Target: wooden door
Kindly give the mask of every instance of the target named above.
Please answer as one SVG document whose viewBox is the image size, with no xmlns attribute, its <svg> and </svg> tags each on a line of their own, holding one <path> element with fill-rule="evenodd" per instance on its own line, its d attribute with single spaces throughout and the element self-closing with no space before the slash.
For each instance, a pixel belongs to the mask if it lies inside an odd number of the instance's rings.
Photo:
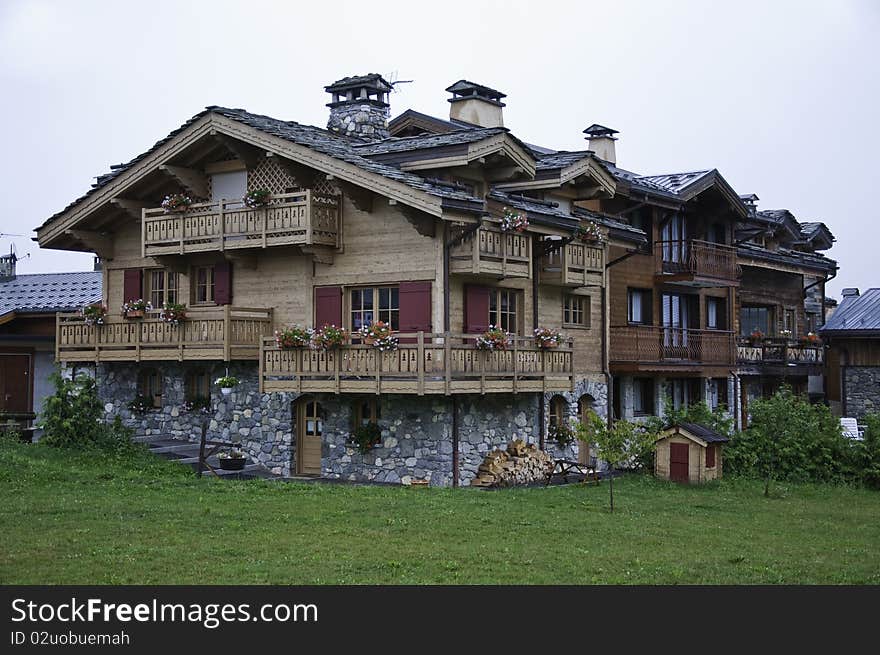
<svg viewBox="0 0 880 655">
<path fill-rule="evenodd" d="M 689 482 L 689 444 L 670 443 L 670 480 L 678 482 Z"/>
<path fill-rule="evenodd" d="M 321 457 L 323 422 L 320 404 L 316 400 L 306 399 L 299 402 L 297 408 L 297 435 L 296 470 L 299 475 L 321 475 Z"/>
<path fill-rule="evenodd" d="M 0 354 L 0 412 L 17 413 L 27 413 L 31 411 L 31 400 L 30 369 L 31 363 L 29 354 Z"/>
<path fill-rule="evenodd" d="M 590 417 L 590 413 L 593 412 L 594 402 L 593 396 L 585 395 L 578 400 L 578 409 L 579 421 L 586 426 Z M 579 440 L 578 445 L 578 461 L 580 464 L 591 465 L 590 445 Z"/>
</svg>

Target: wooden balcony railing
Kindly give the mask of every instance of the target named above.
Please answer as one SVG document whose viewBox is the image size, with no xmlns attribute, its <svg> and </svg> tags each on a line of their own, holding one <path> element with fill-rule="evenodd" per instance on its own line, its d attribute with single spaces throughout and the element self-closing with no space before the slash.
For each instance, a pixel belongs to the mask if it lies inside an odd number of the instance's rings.
<svg viewBox="0 0 880 655">
<path fill-rule="evenodd" d="M 305 190 L 297 192 L 271 195 L 268 206 L 248 209 L 240 200 L 193 204 L 183 213 L 167 213 L 161 208 L 143 210 L 142 233 L 142 255 L 147 256 L 248 248 L 260 248 L 283 245 L 311 245 L 338 246 L 341 197 Z"/>
<path fill-rule="evenodd" d="M 347 345 L 328 351 L 301 349 L 284 350 L 277 348 L 274 339 L 264 339 L 261 360 L 261 382 L 263 392 L 280 391 L 323 393 L 398 393 L 407 394 L 500 393 L 570 391 L 573 387 L 573 365 L 571 341 L 558 348 L 547 350 L 537 349 L 533 338 L 515 337 L 509 350 L 488 352 L 477 350 L 471 340 L 478 335 L 419 333 L 400 334 L 401 342 L 397 351 L 381 352 L 368 345 Z"/>
<path fill-rule="evenodd" d="M 821 366 L 824 362 L 824 347 L 820 344 L 798 344 L 786 341 L 775 341 L 771 340 L 754 344 L 747 340 L 739 340 L 737 344 L 737 361 L 743 364 L 758 364 Z"/>
<path fill-rule="evenodd" d="M 56 314 L 56 359 L 60 361 L 111 361 L 178 360 L 217 360 L 258 359 L 261 339 L 273 333 L 273 310 L 224 306 L 215 308 L 188 308 L 186 319 L 177 325 L 164 322 L 154 313 L 142 319 L 126 319 L 120 316 L 107 316 L 103 325 L 87 325 L 79 314 Z"/>
<path fill-rule="evenodd" d="M 473 233 L 468 235 L 458 244 L 452 248 L 450 267 L 451 273 L 482 275 L 513 278 L 532 278 L 532 235 L 527 233 L 505 232 L 495 228 L 481 227 Z"/>
<path fill-rule="evenodd" d="M 663 327 L 659 326 L 635 326 L 630 325 L 611 328 L 611 360 L 621 362 L 636 362 L 643 363 L 732 365 L 735 359 L 734 333 L 726 331 Z"/>
<path fill-rule="evenodd" d="M 697 240 L 678 240 L 674 241 L 659 241 L 654 244 L 658 275 L 689 275 L 695 277 L 710 278 L 726 281 L 737 281 L 741 275 L 741 269 L 737 262 L 736 249 L 732 246 Z"/>
<path fill-rule="evenodd" d="M 541 281 L 544 283 L 565 286 L 585 286 L 603 283 L 605 258 L 603 247 L 580 243 L 569 243 L 546 254 L 543 259 Z"/>
</svg>

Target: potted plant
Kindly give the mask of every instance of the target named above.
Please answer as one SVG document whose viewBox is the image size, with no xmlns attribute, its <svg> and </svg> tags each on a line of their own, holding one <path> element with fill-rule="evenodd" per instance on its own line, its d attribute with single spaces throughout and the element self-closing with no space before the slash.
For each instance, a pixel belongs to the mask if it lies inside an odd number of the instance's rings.
<svg viewBox="0 0 880 655">
<path fill-rule="evenodd" d="M 558 347 L 563 343 L 564 339 L 560 332 L 551 328 L 538 328 L 534 330 L 535 341 L 538 348 L 543 349 L 550 349 Z"/>
<path fill-rule="evenodd" d="M 147 396 L 139 393 L 133 400 L 128 403 L 128 409 L 132 412 L 138 414 L 143 414 L 155 408 L 154 400 L 152 396 Z"/>
<path fill-rule="evenodd" d="M 503 232 L 522 232 L 526 230 L 529 224 L 526 215 L 514 211 L 507 207 L 504 207 L 503 211 L 503 215 L 500 222 L 500 227 Z"/>
<path fill-rule="evenodd" d="M 603 241 L 604 237 L 598 225 L 595 221 L 588 221 L 579 225 L 574 232 L 574 238 L 585 243 L 600 243 Z"/>
<path fill-rule="evenodd" d="M 344 344 L 347 334 L 345 329 L 337 327 L 334 325 L 324 325 L 323 327 L 313 332 L 309 344 L 311 349 L 321 351 L 337 348 Z"/>
<path fill-rule="evenodd" d="M 238 385 L 240 381 L 234 376 L 225 375 L 217 379 L 215 383 L 219 386 L 223 395 L 229 395 L 232 391 L 234 387 Z"/>
<path fill-rule="evenodd" d="M 357 447 L 362 454 L 366 454 L 374 447 L 381 443 L 381 428 L 375 422 L 368 422 L 357 427 L 352 434 L 352 441 Z"/>
<path fill-rule="evenodd" d="M 166 213 L 180 213 L 186 211 L 192 203 L 192 199 L 190 197 L 183 194 L 172 194 L 166 196 L 162 201 L 161 206 Z"/>
<path fill-rule="evenodd" d="M 551 439 L 556 441 L 560 446 L 564 448 L 573 443 L 576 437 L 574 429 L 567 422 L 563 422 L 559 423 L 551 423 L 548 429 L 548 435 Z"/>
<path fill-rule="evenodd" d="M 153 308 L 150 302 L 143 299 L 138 299 L 125 302 L 122 306 L 122 316 L 129 319 L 139 318 L 143 318 L 146 311 L 152 311 Z"/>
<path fill-rule="evenodd" d="M 749 335 L 749 339 L 750 343 L 754 346 L 759 345 L 764 338 L 764 333 L 759 329 L 756 326 Z"/>
<path fill-rule="evenodd" d="M 245 205 L 250 208 L 258 208 L 268 206 L 271 195 L 270 191 L 264 188 L 252 190 L 247 192 L 243 199 Z"/>
<path fill-rule="evenodd" d="M 229 450 L 218 453 L 218 459 L 222 470 L 242 470 L 246 463 L 247 459 L 243 451 L 237 448 L 230 448 Z"/>
<path fill-rule="evenodd" d="M 303 348 L 309 346 L 314 331 L 310 328 L 305 328 L 295 324 L 294 326 L 280 330 L 276 330 L 274 334 L 276 346 L 281 349 L 290 349 Z"/>
<path fill-rule="evenodd" d="M 85 305 L 80 311 L 80 313 L 83 318 L 85 324 L 90 325 L 102 325 L 104 324 L 107 311 L 107 307 L 102 304 Z"/>
<path fill-rule="evenodd" d="M 801 337 L 798 341 L 803 345 L 817 345 L 820 341 L 819 336 L 815 333 L 811 331 Z"/>
<path fill-rule="evenodd" d="M 207 410 L 210 408 L 210 398 L 206 396 L 195 396 L 186 400 L 183 405 L 183 409 L 188 412 L 193 412 Z"/>
<path fill-rule="evenodd" d="M 399 343 L 398 338 L 394 336 L 390 325 L 382 321 L 375 321 L 369 325 L 365 325 L 361 327 L 358 333 L 364 344 L 369 345 L 378 350 L 384 352 L 397 350 Z"/>
<path fill-rule="evenodd" d="M 512 335 L 497 327 L 490 325 L 487 331 L 475 339 L 475 347 L 480 350 L 491 351 L 500 350 L 504 350 L 509 347 Z"/>
<path fill-rule="evenodd" d="M 186 318 L 186 306 L 185 304 L 165 302 L 160 313 L 160 319 L 165 322 L 177 325 Z"/>
</svg>

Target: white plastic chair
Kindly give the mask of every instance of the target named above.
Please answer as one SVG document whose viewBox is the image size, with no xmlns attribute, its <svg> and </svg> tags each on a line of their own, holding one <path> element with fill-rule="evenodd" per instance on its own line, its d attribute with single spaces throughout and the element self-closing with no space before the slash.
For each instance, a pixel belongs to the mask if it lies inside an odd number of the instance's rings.
<svg viewBox="0 0 880 655">
<path fill-rule="evenodd" d="M 863 431 L 859 429 L 857 419 L 853 417 L 841 417 L 840 421 L 843 431 L 844 436 L 852 439 L 861 440 L 863 437 Z"/>
</svg>

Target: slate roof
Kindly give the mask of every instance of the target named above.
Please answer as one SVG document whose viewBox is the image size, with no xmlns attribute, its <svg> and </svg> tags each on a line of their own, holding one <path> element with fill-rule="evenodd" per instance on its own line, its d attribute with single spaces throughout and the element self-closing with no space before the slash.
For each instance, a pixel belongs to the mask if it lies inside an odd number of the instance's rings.
<svg viewBox="0 0 880 655">
<path fill-rule="evenodd" d="M 509 132 L 505 128 L 498 127 L 494 128 L 482 128 L 466 129 L 440 134 L 431 134 L 406 137 L 395 137 L 375 142 L 354 144 L 353 148 L 360 154 L 366 156 L 398 152 L 410 151 L 476 142 L 499 134 Z"/>
<path fill-rule="evenodd" d="M 673 193 L 677 194 L 701 178 L 713 173 L 713 170 L 692 171 L 694 172 L 675 173 L 646 176 L 638 176 L 636 179 L 639 183 L 655 185 Z"/>
<path fill-rule="evenodd" d="M 836 261 L 818 253 L 806 252 L 780 247 L 775 250 L 770 250 L 754 243 L 746 242 L 736 245 L 739 257 L 751 257 L 762 260 L 790 264 L 825 271 L 832 271 L 838 268 Z"/>
<path fill-rule="evenodd" d="M 682 428 L 694 436 L 699 438 L 708 443 L 721 443 L 728 442 L 729 438 L 717 432 L 706 426 L 699 424 L 686 422 L 678 423 L 678 427 Z"/>
<path fill-rule="evenodd" d="M 619 133 L 619 131 L 599 124 L 594 123 L 587 128 L 582 132 L 591 136 L 610 136 L 614 134 Z"/>
<path fill-rule="evenodd" d="M 73 311 L 87 304 L 102 300 L 102 273 L 98 271 L 90 272 L 51 273 L 18 275 L 14 278 L 0 283 L 0 316 L 13 312 L 28 313 L 53 313 L 59 311 Z"/>
<path fill-rule="evenodd" d="M 407 109 L 389 122 L 388 127 L 393 130 L 395 125 L 409 118 L 426 123 L 429 123 L 445 132 L 469 129 L 484 129 L 477 125 L 461 121 L 443 119 L 410 109 Z"/>
<path fill-rule="evenodd" d="M 552 170 L 565 168 L 584 159 L 594 155 L 593 151 L 585 150 L 583 151 L 559 151 L 548 154 L 539 154 L 536 167 L 536 170 Z"/>
<path fill-rule="evenodd" d="M 445 89 L 447 92 L 456 93 L 464 93 L 472 89 L 477 91 L 481 94 L 497 100 L 506 97 L 506 94 L 502 93 L 502 92 L 483 85 L 465 80 L 461 79 L 454 83 Z"/>
<path fill-rule="evenodd" d="M 857 296 L 845 296 L 824 326 L 819 330 L 823 334 L 838 334 L 842 336 L 880 336 L 880 288 L 872 288 Z"/>
<path fill-rule="evenodd" d="M 336 81 L 329 85 L 324 87 L 326 92 L 331 92 L 361 86 L 371 86 L 377 88 L 382 88 L 387 91 L 391 91 L 393 89 L 392 85 L 379 74 L 374 73 L 366 75 L 346 77 Z"/>
</svg>

